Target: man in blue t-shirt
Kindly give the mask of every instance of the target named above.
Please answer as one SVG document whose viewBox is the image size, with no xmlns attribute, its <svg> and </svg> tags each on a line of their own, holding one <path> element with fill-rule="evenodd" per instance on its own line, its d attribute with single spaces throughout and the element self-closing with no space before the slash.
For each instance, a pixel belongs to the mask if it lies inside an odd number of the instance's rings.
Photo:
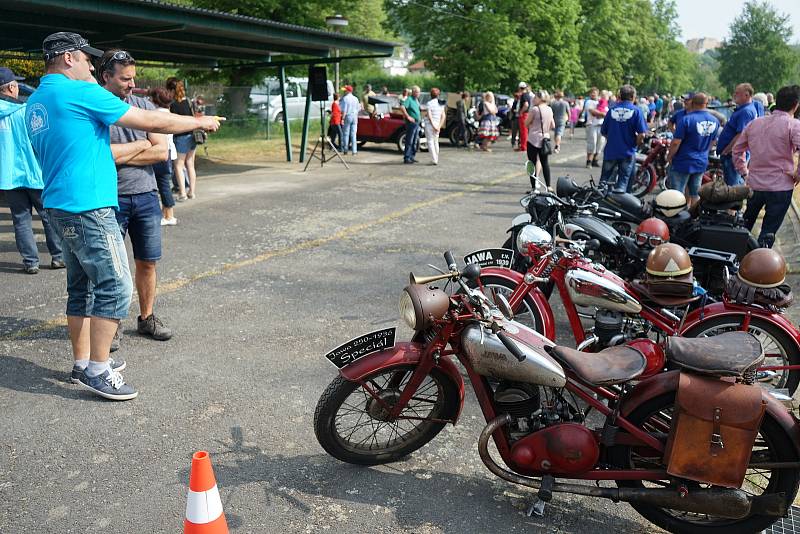
<svg viewBox="0 0 800 534">
<path fill-rule="evenodd" d="M 747 125 L 758 117 L 758 111 L 755 106 L 752 99 L 754 92 L 752 85 L 748 83 L 743 83 L 736 86 L 734 94 L 734 100 L 737 107 L 723 128 L 718 140 L 717 149 L 723 169 L 725 181 L 728 185 L 738 185 L 745 182 L 736 169 L 732 159 L 732 150 L 738 137 Z"/>
<path fill-rule="evenodd" d="M 166 133 L 181 133 L 200 128 L 214 131 L 220 126 L 217 117 L 196 118 L 144 110 L 132 107 L 98 85 L 92 76 L 94 69 L 90 58 L 102 56 L 102 52 L 90 46 L 87 40 L 75 33 L 59 32 L 44 38 L 43 47 L 46 72 L 37 91 L 29 99 L 25 117 L 26 128 L 41 165 L 44 183 L 43 204 L 61 239 L 67 274 L 67 321 L 74 359 L 71 380 L 101 397 L 113 400 L 128 400 L 136 397 L 139 393 L 124 381 L 119 371 L 125 367 L 125 362 L 109 359 L 110 346 L 120 320 L 127 316 L 132 290 L 132 284 L 126 251 L 115 215 L 117 207 L 117 174 L 110 146 L 109 127 L 113 124 L 136 129 Z"/>
<path fill-rule="evenodd" d="M 636 148 L 641 142 L 644 134 L 648 129 L 645 119 L 641 111 L 634 103 L 636 95 L 635 88 L 630 85 L 623 85 L 619 91 L 619 103 L 609 111 L 601 127 L 601 134 L 607 139 L 606 143 L 600 179 L 600 183 L 608 186 L 614 180 L 614 192 L 626 192 L 635 168 L 635 156 Z"/>
<path fill-rule="evenodd" d="M 708 163 L 708 155 L 713 141 L 718 135 L 720 126 L 717 118 L 707 111 L 707 96 L 703 93 L 697 93 L 691 100 L 691 111 L 678 121 L 667 159 L 670 164 L 669 178 L 668 183 L 670 188 L 684 192 L 690 208 L 699 198 L 699 189 L 703 174 L 706 170 Z"/>
</svg>

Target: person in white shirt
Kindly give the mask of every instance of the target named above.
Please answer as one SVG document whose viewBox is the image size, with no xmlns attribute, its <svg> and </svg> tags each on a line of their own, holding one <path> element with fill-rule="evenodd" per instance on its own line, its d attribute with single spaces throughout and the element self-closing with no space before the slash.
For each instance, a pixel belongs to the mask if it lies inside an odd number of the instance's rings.
<svg viewBox="0 0 800 534">
<path fill-rule="evenodd" d="M 446 116 L 445 108 L 440 103 L 438 99 L 441 91 L 437 88 L 432 88 L 430 92 L 431 98 L 427 104 L 427 109 L 425 113 L 425 132 L 428 150 L 432 160 L 432 165 L 438 165 L 439 155 L 439 136 L 441 129 L 445 126 Z"/>
<path fill-rule="evenodd" d="M 341 108 L 343 121 L 342 150 L 344 155 L 351 146 L 351 153 L 354 157 L 357 153 L 357 136 L 358 114 L 361 108 L 361 104 L 358 98 L 353 95 L 353 90 L 352 86 L 348 85 L 344 87 L 346 95 L 342 98 Z"/>
</svg>

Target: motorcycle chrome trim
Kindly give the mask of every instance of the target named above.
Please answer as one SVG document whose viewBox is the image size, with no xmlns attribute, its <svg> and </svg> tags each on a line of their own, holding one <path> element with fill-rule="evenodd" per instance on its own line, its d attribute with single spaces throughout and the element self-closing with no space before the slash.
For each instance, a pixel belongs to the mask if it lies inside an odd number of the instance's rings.
<svg viewBox="0 0 800 534">
<path fill-rule="evenodd" d="M 552 237 L 549 232 L 533 224 L 530 224 L 523 227 L 518 234 L 515 243 L 517 251 L 523 254 L 527 254 L 529 245 L 533 244 L 539 246 L 546 245 L 552 242 Z"/>
<path fill-rule="evenodd" d="M 526 224 L 530 224 L 532 221 L 532 217 L 529 213 L 524 213 L 516 216 L 512 219 L 511 228 L 512 229 Z"/>
<path fill-rule="evenodd" d="M 423 285 L 437 281 L 445 279 L 455 279 L 460 274 L 457 272 L 452 272 L 436 275 L 417 277 L 412 271 L 409 276 L 409 280 L 411 284 Z"/>
<path fill-rule="evenodd" d="M 554 483 L 551 488 L 553 492 L 558 492 L 611 499 L 616 502 L 621 501 L 642 503 L 670 509 L 711 515 L 731 519 L 742 519 L 753 513 L 777 517 L 783 516 L 787 511 L 783 497 L 780 493 L 763 496 L 752 496 L 739 489 L 716 488 L 710 489 L 695 489 L 685 495 L 674 489 L 618 487 L 614 488 L 562 483 Z M 488 449 L 488 441 L 497 430 L 511 422 L 511 417 L 507 414 L 502 414 L 489 422 L 480 435 L 478 447 L 481 460 L 492 473 L 507 481 L 536 489 L 541 488 L 541 480 L 531 477 L 520 475 L 498 465 L 491 456 Z M 664 471 L 664 479 L 670 477 Z"/>
<path fill-rule="evenodd" d="M 570 297 L 575 304 L 582 306 L 605 308 L 611 310 L 635 314 L 641 312 L 642 308 L 641 304 L 621 286 L 594 273 L 580 269 L 574 269 L 567 272 L 564 276 L 566 286 Z"/>
<path fill-rule="evenodd" d="M 599 341 L 599 338 L 595 335 L 591 335 L 583 341 L 577 345 L 576 350 L 581 351 L 585 351 L 589 347 Z"/>
<path fill-rule="evenodd" d="M 523 342 L 518 341 L 519 337 L 514 336 L 514 340 L 519 349 L 525 356 L 525 360 L 520 361 L 506 348 L 498 337 L 480 325 L 474 324 L 465 328 L 461 335 L 462 350 L 476 372 L 480 375 L 551 387 L 563 387 L 566 383 L 566 376 L 562 367 L 552 358 L 548 355 L 537 351 Z M 532 333 L 536 333 L 521 324 L 512 322 L 516 329 L 525 329 Z"/>
</svg>

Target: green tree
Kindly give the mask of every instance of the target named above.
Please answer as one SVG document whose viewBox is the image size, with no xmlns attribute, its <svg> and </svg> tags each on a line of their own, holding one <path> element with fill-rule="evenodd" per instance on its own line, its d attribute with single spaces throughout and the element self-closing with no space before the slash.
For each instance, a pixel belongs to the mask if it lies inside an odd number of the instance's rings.
<svg viewBox="0 0 800 534">
<path fill-rule="evenodd" d="M 730 36 L 719 50 L 719 77 L 724 86 L 730 90 L 738 83 L 749 82 L 759 91 L 774 91 L 790 80 L 796 72 L 798 61 L 797 55 L 789 45 L 792 34 L 792 28 L 788 16 L 778 12 L 767 2 L 752 1 L 745 4 L 743 11 L 730 26 Z"/>
<path fill-rule="evenodd" d="M 721 100 L 725 100 L 730 94 L 720 82 L 718 74 L 719 67 L 718 52 L 713 50 L 709 50 L 702 54 L 695 56 L 695 70 L 692 77 L 692 88 L 717 97 Z"/>
</svg>

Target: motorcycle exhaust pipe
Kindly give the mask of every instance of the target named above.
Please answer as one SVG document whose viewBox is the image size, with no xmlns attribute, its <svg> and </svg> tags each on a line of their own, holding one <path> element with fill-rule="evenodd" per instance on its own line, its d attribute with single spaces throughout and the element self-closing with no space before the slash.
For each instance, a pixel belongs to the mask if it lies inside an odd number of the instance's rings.
<svg viewBox="0 0 800 534">
<path fill-rule="evenodd" d="M 615 502 L 621 501 L 642 503 L 681 511 L 705 514 L 731 519 L 742 519 L 753 513 L 782 518 L 787 512 L 784 495 L 772 494 L 764 496 L 752 496 L 740 490 L 723 488 L 694 489 L 687 495 L 673 489 L 649 488 L 613 488 L 564 483 L 554 483 L 551 491 L 611 499 Z M 495 475 L 507 481 L 536 489 L 541 488 L 541 480 L 517 474 L 499 465 L 492 459 L 488 449 L 488 443 L 493 433 L 511 421 L 511 416 L 504 414 L 492 420 L 481 433 L 478 444 L 479 454 L 486 467 Z"/>
</svg>

